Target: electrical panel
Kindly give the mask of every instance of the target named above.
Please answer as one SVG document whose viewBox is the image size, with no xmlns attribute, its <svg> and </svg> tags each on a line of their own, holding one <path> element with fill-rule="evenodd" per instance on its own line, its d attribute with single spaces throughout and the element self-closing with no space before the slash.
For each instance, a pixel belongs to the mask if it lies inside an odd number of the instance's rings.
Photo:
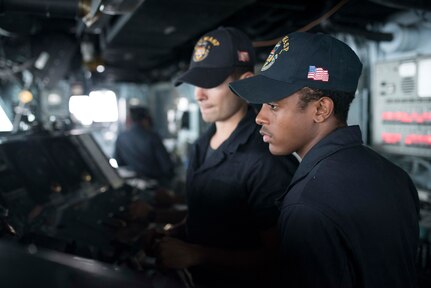
<svg viewBox="0 0 431 288">
<path fill-rule="evenodd" d="M 372 101 L 372 137 L 371 142 L 374 147 L 382 151 L 402 155 L 425 157 L 431 157 L 431 56 L 426 57 L 422 56 L 417 58 L 411 59 L 395 60 L 377 63 L 373 66 Z"/>
</svg>

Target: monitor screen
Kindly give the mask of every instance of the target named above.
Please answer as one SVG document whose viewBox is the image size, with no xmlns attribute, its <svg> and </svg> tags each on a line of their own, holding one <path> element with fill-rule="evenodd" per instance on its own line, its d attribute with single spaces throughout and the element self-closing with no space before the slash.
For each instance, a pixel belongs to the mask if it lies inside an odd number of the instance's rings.
<svg viewBox="0 0 431 288">
<path fill-rule="evenodd" d="M 79 135 L 76 135 L 76 138 L 84 148 L 93 161 L 95 166 L 99 171 L 102 175 L 104 179 L 109 185 L 115 189 L 120 188 L 124 184 L 123 180 L 117 172 L 115 168 L 110 165 L 109 160 L 95 140 L 91 134 L 83 134 Z"/>
</svg>

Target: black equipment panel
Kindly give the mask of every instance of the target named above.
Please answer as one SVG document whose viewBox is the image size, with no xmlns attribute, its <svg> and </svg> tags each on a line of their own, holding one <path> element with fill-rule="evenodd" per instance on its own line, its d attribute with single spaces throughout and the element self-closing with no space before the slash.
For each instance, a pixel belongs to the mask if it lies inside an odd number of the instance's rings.
<svg viewBox="0 0 431 288">
<path fill-rule="evenodd" d="M 0 144 L 0 225 L 0 251 L 1 255 L 0 264 L 9 266 L 8 271 L 21 271 L 4 275 L 5 269 L 0 269 L 0 284 L 18 285 L 14 287 L 24 287 L 37 283 L 37 286 L 60 287 L 116 287 L 173 287 L 183 287 L 183 283 L 175 273 L 168 277 L 153 267 L 146 267 L 152 271 L 132 271 L 143 268 L 132 261 L 137 253 L 142 249 L 139 239 L 149 223 L 129 220 L 126 214 L 127 208 L 143 191 L 124 184 L 123 180 L 110 165 L 108 160 L 90 134 L 51 135 L 41 134 L 11 139 Z M 130 227 L 136 242 L 123 240 L 119 236 Z M 26 246 L 49 251 L 41 253 L 28 253 Z M 7 231 L 1 227 L 14 227 L 14 237 L 6 237 Z M 10 248 L 4 248 L 5 239 L 20 245 Z M 115 270 L 113 264 L 125 268 L 125 273 Z"/>
<path fill-rule="evenodd" d="M 0 252 L 2 256 L 0 260 L 1 269 L 0 270 L 0 287 L 108 287 L 112 288 L 117 287 L 154 287 L 148 277 L 141 276 L 135 273 L 96 261 L 78 257 L 72 257 L 69 255 L 57 252 L 45 250 L 41 250 L 32 245 L 25 247 L 17 246 L 7 242 L 0 242 Z"/>
</svg>

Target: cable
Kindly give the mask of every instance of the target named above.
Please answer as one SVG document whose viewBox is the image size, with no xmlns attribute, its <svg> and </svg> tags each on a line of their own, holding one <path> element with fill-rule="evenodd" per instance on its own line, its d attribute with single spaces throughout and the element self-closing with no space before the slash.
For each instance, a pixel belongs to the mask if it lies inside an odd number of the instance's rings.
<svg viewBox="0 0 431 288">
<path fill-rule="evenodd" d="M 316 19 L 308 24 L 297 30 L 297 32 L 303 32 L 307 31 L 311 29 L 330 17 L 341 8 L 351 0 L 342 0 L 327 12 L 320 17 Z M 257 41 L 253 42 L 253 47 L 257 48 L 262 47 L 273 46 L 277 43 L 283 38 L 281 37 L 275 39 L 262 41 Z"/>
<path fill-rule="evenodd" d="M 195 286 L 192 275 L 191 275 L 190 271 L 186 268 L 178 270 L 177 271 L 176 269 L 177 273 L 183 282 L 183 283 L 186 287 L 187 288 L 194 288 Z"/>
</svg>

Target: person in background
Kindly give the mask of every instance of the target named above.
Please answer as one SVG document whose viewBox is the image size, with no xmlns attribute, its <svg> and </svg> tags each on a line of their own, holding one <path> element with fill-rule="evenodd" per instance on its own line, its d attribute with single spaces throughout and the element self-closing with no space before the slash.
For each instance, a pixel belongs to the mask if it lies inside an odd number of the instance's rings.
<svg viewBox="0 0 431 288">
<path fill-rule="evenodd" d="M 418 243 L 418 218 L 419 208 L 417 191 L 409 176 L 403 170 L 363 144 L 360 127 L 347 125 L 347 118 L 350 104 L 354 98 L 362 68 L 362 64 L 355 53 L 344 43 L 328 35 L 297 32 L 285 36 L 273 49 L 259 75 L 229 84 L 233 92 L 252 103 L 264 103 L 256 119 L 264 142 L 269 144 L 269 149 L 273 155 L 287 155 L 295 151 L 303 159 L 281 201 L 280 229 L 282 238 L 284 287 L 416 287 L 415 257 Z"/>
<path fill-rule="evenodd" d="M 169 182 L 174 175 L 174 164 L 161 139 L 158 133 L 152 129 L 152 118 L 148 109 L 143 106 L 132 106 L 129 110 L 131 124 L 129 128 L 118 135 L 115 145 L 115 149 L 114 156 L 119 166 L 126 166 L 133 171 L 137 173 L 137 176 L 157 180 L 160 182 Z"/>
<path fill-rule="evenodd" d="M 179 269 L 188 268 L 197 287 L 271 287 L 276 281 L 275 270 L 278 251 L 278 237 L 276 225 L 279 214 L 275 201 L 285 187 L 289 184 L 298 164 L 297 160 L 293 155 L 278 157 L 273 156 L 269 153 L 267 145 L 259 140 L 258 127 L 254 122 L 255 110 L 244 101 L 229 90 L 228 84 L 232 81 L 253 76 L 255 60 L 254 52 L 251 42 L 245 34 L 237 29 L 228 27 L 216 29 L 202 36 L 195 46 L 189 70 L 179 78 L 176 84 L 187 83 L 195 86 L 195 98 L 199 105 L 203 120 L 212 124 L 207 132 L 198 139 L 193 148 L 187 173 L 186 193 L 187 197 L 188 214 L 183 224 L 170 231 L 170 235 L 178 237 L 163 237 L 158 244 L 158 262 L 162 267 Z"/>
</svg>

